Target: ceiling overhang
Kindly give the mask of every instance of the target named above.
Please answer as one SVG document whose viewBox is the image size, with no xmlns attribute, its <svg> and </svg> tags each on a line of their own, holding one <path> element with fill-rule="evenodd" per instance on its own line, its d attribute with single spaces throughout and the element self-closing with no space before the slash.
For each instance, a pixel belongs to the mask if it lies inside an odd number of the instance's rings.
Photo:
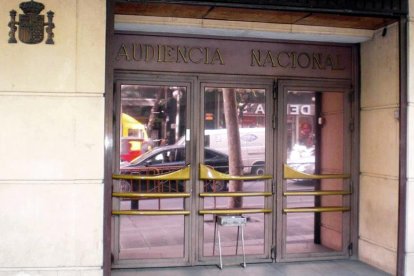
<svg viewBox="0 0 414 276">
<path fill-rule="evenodd" d="M 265 5 L 247 6 L 246 2 L 264 2 L 262 1 L 117 1 L 115 7 L 115 30 L 132 31 L 160 33 L 193 34 L 218 36 L 247 37 L 315 41 L 349 43 L 358 43 L 370 39 L 375 31 L 398 21 L 397 16 L 376 16 L 348 14 L 344 13 L 338 14 L 331 13 L 315 12 L 311 9 L 297 11 L 298 7 L 290 10 L 286 8 L 279 10 L 272 6 L 268 9 L 264 9 Z M 270 3 L 275 1 L 264 1 Z M 244 2 L 244 6 L 239 3 Z"/>
<path fill-rule="evenodd" d="M 172 8 L 176 7 L 180 5 L 185 6 L 195 11 L 206 11 L 218 8 L 240 8 L 248 10 L 279 11 L 295 12 L 316 13 L 332 14 L 336 15 L 340 14 L 345 15 L 367 16 L 390 17 L 397 17 L 408 15 L 408 0 L 318 0 L 205 0 L 201 1 L 187 0 L 115 0 L 118 6 L 134 4 L 141 6 L 145 6 L 157 9 L 164 9 L 168 5 Z"/>
<path fill-rule="evenodd" d="M 374 34 L 373 30 L 327 27 L 284 24 L 264 23 L 214 20 L 164 17 L 136 16 L 131 16 L 117 15 L 115 18 L 115 30 L 120 31 L 146 32 L 151 33 L 167 34 L 190 35 L 223 36 L 221 37 L 250 38 L 287 40 L 310 41 L 344 43 L 360 43 L 368 40 L 372 38 Z"/>
</svg>

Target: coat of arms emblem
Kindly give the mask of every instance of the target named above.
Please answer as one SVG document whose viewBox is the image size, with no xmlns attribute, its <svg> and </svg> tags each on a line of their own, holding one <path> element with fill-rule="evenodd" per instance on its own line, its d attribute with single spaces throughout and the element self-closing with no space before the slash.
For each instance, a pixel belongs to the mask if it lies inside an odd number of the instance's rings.
<svg viewBox="0 0 414 276">
<path fill-rule="evenodd" d="M 44 19 L 44 15 L 39 14 L 44 8 L 44 4 L 32 0 L 30 1 L 21 3 L 18 7 L 23 10 L 24 14 L 19 14 L 19 22 L 16 21 L 16 14 L 17 14 L 15 10 L 10 11 L 10 15 L 11 19 L 8 25 L 10 27 L 9 38 L 9 43 L 17 43 L 15 35 L 17 29 L 16 25 L 19 25 L 18 32 L 18 39 L 24 43 L 31 44 L 38 44 L 44 40 L 44 27 L 46 26 L 47 37 L 46 44 L 54 44 L 53 38 L 54 36 L 53 31 L 52 31 L 55 26 L 53 22 L 53 18 L 54 14 L 52 11 L 47 12 L 47 18 L 48 20 L 45 24 Z"/>
</svg>

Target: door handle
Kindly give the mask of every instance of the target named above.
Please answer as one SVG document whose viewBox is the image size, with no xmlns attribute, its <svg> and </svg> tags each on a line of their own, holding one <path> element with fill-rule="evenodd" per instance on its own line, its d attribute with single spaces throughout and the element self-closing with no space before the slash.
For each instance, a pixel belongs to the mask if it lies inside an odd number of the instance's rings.
<svg viewBox="0 0 414 276">
<path fill-rule="evenodd" d="M 202 180 L 260 180 L 271 179 L 274 177 L 271 175 L 265 175 L 245 176 L 234 176 L 220 172 L 210 167 L 203 164 L 200 164 L 200 172 L 199 179 Z"/>
<path fill-rule="evenodd" d="M 284 164 L 284 173 L 283 178 L 286 179 L 345 179 L 350 178 L 350 174 L 309 174 L 298 171 L 292 168 L 286 164 Z"/>
<path fill-rule="evenodd" d="M 189 180 L 190 178 L 190 167 L 189 165 L 179 170 L 163 174 L 157 175 L 141 175 L 121 174 L 114 174 L 112 175 L 112 179 L 123 180 Z"/>
</svg>

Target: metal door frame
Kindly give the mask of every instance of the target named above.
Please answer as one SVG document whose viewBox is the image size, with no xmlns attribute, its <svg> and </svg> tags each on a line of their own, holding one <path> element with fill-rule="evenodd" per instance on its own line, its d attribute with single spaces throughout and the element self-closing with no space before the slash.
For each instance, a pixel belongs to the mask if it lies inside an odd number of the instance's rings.
<svg viewBox="0 0 414 276">
<path fill-rule="evenodd" d="M 198 78 L 197 86 L 199 90 L 196 94 L 199 96 L 198 102 L 200 103 L 199 108 L 200 112 L 197 116 L 204 114 L 204 88 L 208 86 L 216 87 L 243 88 L 257 88 L 264 89 L 266 94 L 265 109 L 267 113 L 265 116 L 265 128 L 271 130 L 272 126 L 273 116 L 272 112 L 273 108 L 273 95 L 274 79 L 254 76 L 243 76 L 231 75 L 221 76 L 204 74 L 200 74 Z M 274 220 L 272 214 L 263 214 L 266 218 L 265 225 L 264 249 L 265 251 L 263 255 L 259 255 L 247 256 L 247 261 L 256 263 L 263 262 L 272 262 L 273 257 L 272 250 Z M 203 238 L 203 215 L 198 215 L 198 224 L 197 246 L 197 264 L 217 264 L 218 260 L 218 256 L 208 257 L 203 257 Z M 265 136 L 265 141 L 266 154 L 265 159 L 266 165 L 265 170 L 270 173 L 272 167 L 271 164 L 273 153 L 273 149 L 271 145 L 271 139 L 272 131 L 266 131 Z M 201 145 L 204 145 L 204 136 L 202 132 L 204 129 L 204 120 L 200 117 L 197 121 L 201 123 L 195 126 L 193 133 L 198 134 L 198 156 L 202 157 L 202 149 Z M 225 257 L 225 263 L 235 263 L 240 262 L 240 256 Z M 270 206 L 273 210 L 273 197 L 265 198 L 265 206 Z M 267 181 L 266 188 L 269 192 L 273 190 L 273 185 L 274 179 Z M 201 209 L 203 200 L 198 197 L 197 210 Z M 197 196 L 200 192 L 200 179 L 196 187 Z M 198 169 L 197 174 L 195 179 L 199 179 Z M 203 161 L 200 157 L 199 162 Z M 241 76 L 244 79 L 240 80 Z"/>
<path fill-rule="evenodd" d="M 340 254 L 312 254 L 287 257 L 283 255 L 282 247 L 284 243 L 282 235 L 283 217 L 283 194 L 283 180 L 282 171 L 285 145 L 284 129 L 285 115 L 285 92 L 287 88 L 294 89 L 306 89 L 310 91 L 338 91 L 348 93 L 351 101 L 349 111 L 349 118 L 357 125 L 358 119 L 358 98 L 350 80 L 345 80 L 294 78 L 287 78 L 279 79 L 270 77 L 202 74 L 174 73 L 131 71 L 116 71 L 115 75 L 114 100 L 113 108 L 114 112 L 118 112 L 119 103 L 120 83 L 155 85 L 182 85 L 187 87 L 187 126 L 190 130 L 190 139 L 186 153 L 188 160 L 193 160 L 195 164 L 191 171 L 191 179 L 187 184 L 187 189 L 191 194 L 191 198 L 185 200 L 191 211 L 191 215 L 185 218 L 185 236 L 184 240 L 185 254 L 184 258 L 176 259 L 149 259 L 128 261 L 123 261 L 117 264 L 112 264 L 112 268 L 119 268 L 202 265 L 209 264 L 217 264 L 218 257 L 202 257 L 203 231 L 203 216 L 198 214 L 202 201 L 199 197 L 200 185 L 198 165 L 202 160 L 202 149 L 200 145 L 204 145 L 204 135 L 200 135 L 204 128 L 204 121 L 202 117 L 204 109 L 204 94 L 203 87 L 208 85 L 220 87 L 257 88 L 262 88 L 266 90 L 266 131 L 266 162 L 266 172 L 273 174 L 273 181 L 268 181 L 267 188 L 274 192 L 274 196 L 265 200 L 266 204 L 272 208 L 273 212 L 265 224 L 265 254 L 253 257 L 254 262 L 286 262 L 302 260 L 312 260 L 349 258 L 350 250 L 345 250 Z M 358 195 L 355 183 L 358 183 L 357 165 L 349 168 L 352 175 L 351 184 L 354 188 L 350 200 L 351 209 L 347 234 L 351 243 L 356 244 L 357 239 L 355 230 L 357 226 Z M 357 162 L 358 142 L 358 129 L 355 125 L 355 131 L 351 134 L 348 143 L 353 146 L 349 151 L 348 159 Z M 114 153 L 119 152 L 118 121 L 113 125 Z M 227 257 L 226 262 L 239 261 L 238 257 Z M 118 160 L 113 160 L 112 165 L 115 169 Z M 112 235 L 111 241 L 114 242 L 114 233 Z M 111 230 L 115 230 L 113 225 Z M 253 260 L 248 257 L 248 261 Z"/>
<path fill-rule="evenodd" d="M 113 129 L 114 145 L 113 149 L 115 157 L 112 163 L 113 168 L 119 168 L 119 143 L 120 139 L 119 135 L 120 131 L 119 126 L 119 113 L 121 94 L 121 84 L 152 85 L 156 86 L 169 85 L 185 86 L 187 90 L 187 116 L 186 120 L 187 128 L 192 128 L 194 119 L 191 117 L 194 112 L 194 106 L 190 104 L 193 100 L 195 83 L 195 77 L 191 76 L 164 74 L 146 74 L 135 72 L 116 72 L 115 77 L 113 114 L 114 112 L 114 122 Z M 191 232 L 192 224 L 192 218 L 194 211 L 190 206 L 193 206 L 192 197 L 184 199 L 185 206 L 189 206 L 191 213 L 189 216 L 184 216 L 184 258 L 146 259 L 120 260 L 114 256 L 115 262 L 112 263 L 112 268 L 125 268 L 171 266 L 184 266 L 193 264 L 192 257 L 192 241 L 189 237 Z M 119 248 L 119 217 L 113 217 L 112 223 L 111 246 L 112 250 Z M 186 151 L 186 159 L 191 161 L 191 142 Z M 186 191 L 191 192 L 191 175 L 190 180 L 186 182 Z M 113 200 L 113 206 L 116 206 L 118 200 Z"/>
<path fill-rule="evenodd" d="M 278 125 L 277 129 L 278 143 L 274 145 L 277 147 L 274 163 L 276 171 L 282 172 L 283 164 L 286 159 L 286 142 L 285 131 L 287 95 L 287 90 L 319 91 L 328 93 L 331 92 L 343 92 L 345 97 L 344 105 L 348 106 L 345 111 L 345 116 L 344 121 L 348 121 L 353 129 L 351 132 L 344 123 L 344 131 L 349 132 L 345 137 L 344 144 L 349 146 L 345 148 L 344 157 L 350 174 L 349 185 L 352 191 L 348 201 L 351 208 L 349 214 L 345 216 L 343 223 L 343 227 L 346 225 L 343 235 L 343 251 L 330 253 L 311 253 L 289 254 L 289 256 L 284 252 L 286 240 L 283 236 L 283 232 L 286 232 L 285 215 L 283 212 L 283 195 L 284 185 L 283 172 L 276 175 L 277 179 L 276 218 L 276 225 L 281 226 L 276 228 L 276 259 L 277 262 L 282 262 L 331 259 L 350 258 L 352 255 L 352 244 L 356 244 L 356 232 L 358 204 L 358 191 L 357 187 L 358 179 L 357 166 L 351 164 L 357 164 L 359 146 L 356 142 L 358 135 L 358 127 L 356 126 L 358 121 L 358 114 L 357 110 L 358 102 L 355 91 L 352 86 L 352 82 L 347 80 L 317 79 L 318 80 L 305 78 L 295 79 L 284 78 L 278 80 L 277 84 L 278 98 Z M 345 242 L 349 242 L 350 246 L 348 247 Z"/>
<path fill-rule="evenodd" d="M 201 89 L 202 85 L 211 85 L 224 87 L 257 88 L 266 89 L 266 99 L 273 98 L 273 78 L 243 77 L 243 81 L 239 81 L 240 76 L 221 76 L 205 74 L 172 74 L 132 71 L 115 73 L 114 101 L 113 109 L 118 115 L 120 104 L 120 84 L 155 85 L 178 85 L 187 87 L 187 102 L 188 108 L 187 127 L 190 131 L 190 139 L 186 153 L 188 160 L 193 160 L 195 164 L 191 171 L 191 179 L 187 185 L 187 189 L 191 194 L 191 198 L 186 199 L 186 205 L 190 207 L 191 215 L 185 218 L 185 258 L 171 259 L 122 260 L 112 264 L 112 268 L 123 268 L 165 266 L 215 264 L 217 263 L 217 257 L 202 257 L 203 231 L 202 215 L 197 214 L 202 200 L 198 196 L 200 185 L 198 165 L 202 158 L 202 148 L 204 136 L 200 134 L 204 127 L 204 122 L 200 111 L 204 109 L 203 93 Z M 258 257 L 254 256 L 254 262 L 271 262 L 273 257 L 271 253 L 274 229 L 273 216 L 269 215 L 265 223 L 265 253 Z M 115 121 L 113 134 L 114 140 L 114 152 L 116 157 L 112 165 L 115 169 L 119 161 L 116 152 L 119 151 L 119 121 Z M 271 163 L 272 149 L 270 136 L 273 134 L 269 130 L 266 134 L 266 170 L 271 170 Z M 266 111 L 270 110 L 266 115 L 266 128 L 271 129 L 272 119 L 273 100 L 266 100 Z M 115 223 L 112 223 L 112 245 L 114 249 L 118 246 L 117 239 L 119 223 L 119 218 L 114 218 Z M 272 197 L 264 201 L 268 206 L 274 205 Z M 226 262 L 236 261 L 238 257 L 227 257 Z M 270 191 L 273 187 L 273 181 L 266 186 Z"/>
</svg>

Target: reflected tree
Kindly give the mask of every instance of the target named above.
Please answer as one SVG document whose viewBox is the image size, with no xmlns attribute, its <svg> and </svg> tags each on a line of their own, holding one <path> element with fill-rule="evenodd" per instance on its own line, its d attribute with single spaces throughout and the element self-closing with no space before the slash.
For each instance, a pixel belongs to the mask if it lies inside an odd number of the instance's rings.
<svg viewBox="0 0 414 276">
<path fill-rule="evenodd" d="M 160 106 L 160 102 L 163 95 L 165 95 L 168 89 L 167 87 L 164 87 L 162 91 L 161 89 L 157 92 L 156 99 L 153 106 L 152 106 L 148 121 L 147 129 L 148 133 L 152 133 L 153 129 L 154 130 L 157 117 Z"/>
<path fill-rule="evenodd" d="M 243 168 L 241 152 L 240 136 L 239 132 L 238 121 L 238 110 L 236 98 L 236 89 L 230 88 L 223 88 L 223 108 L 228 137 L 227 137 L 229 153 L 229 171 L 230 175 L 243 175 Z M 233 192 L 242 191 L 242 187 L 243 181 L 235 180 L 231 180 L 228 185 L 229 189 L 229 192 Z M 229 201 L 229 208 L 239 208 L 243 206 L 242 197 L 232 197 Z"/>
</svg>

